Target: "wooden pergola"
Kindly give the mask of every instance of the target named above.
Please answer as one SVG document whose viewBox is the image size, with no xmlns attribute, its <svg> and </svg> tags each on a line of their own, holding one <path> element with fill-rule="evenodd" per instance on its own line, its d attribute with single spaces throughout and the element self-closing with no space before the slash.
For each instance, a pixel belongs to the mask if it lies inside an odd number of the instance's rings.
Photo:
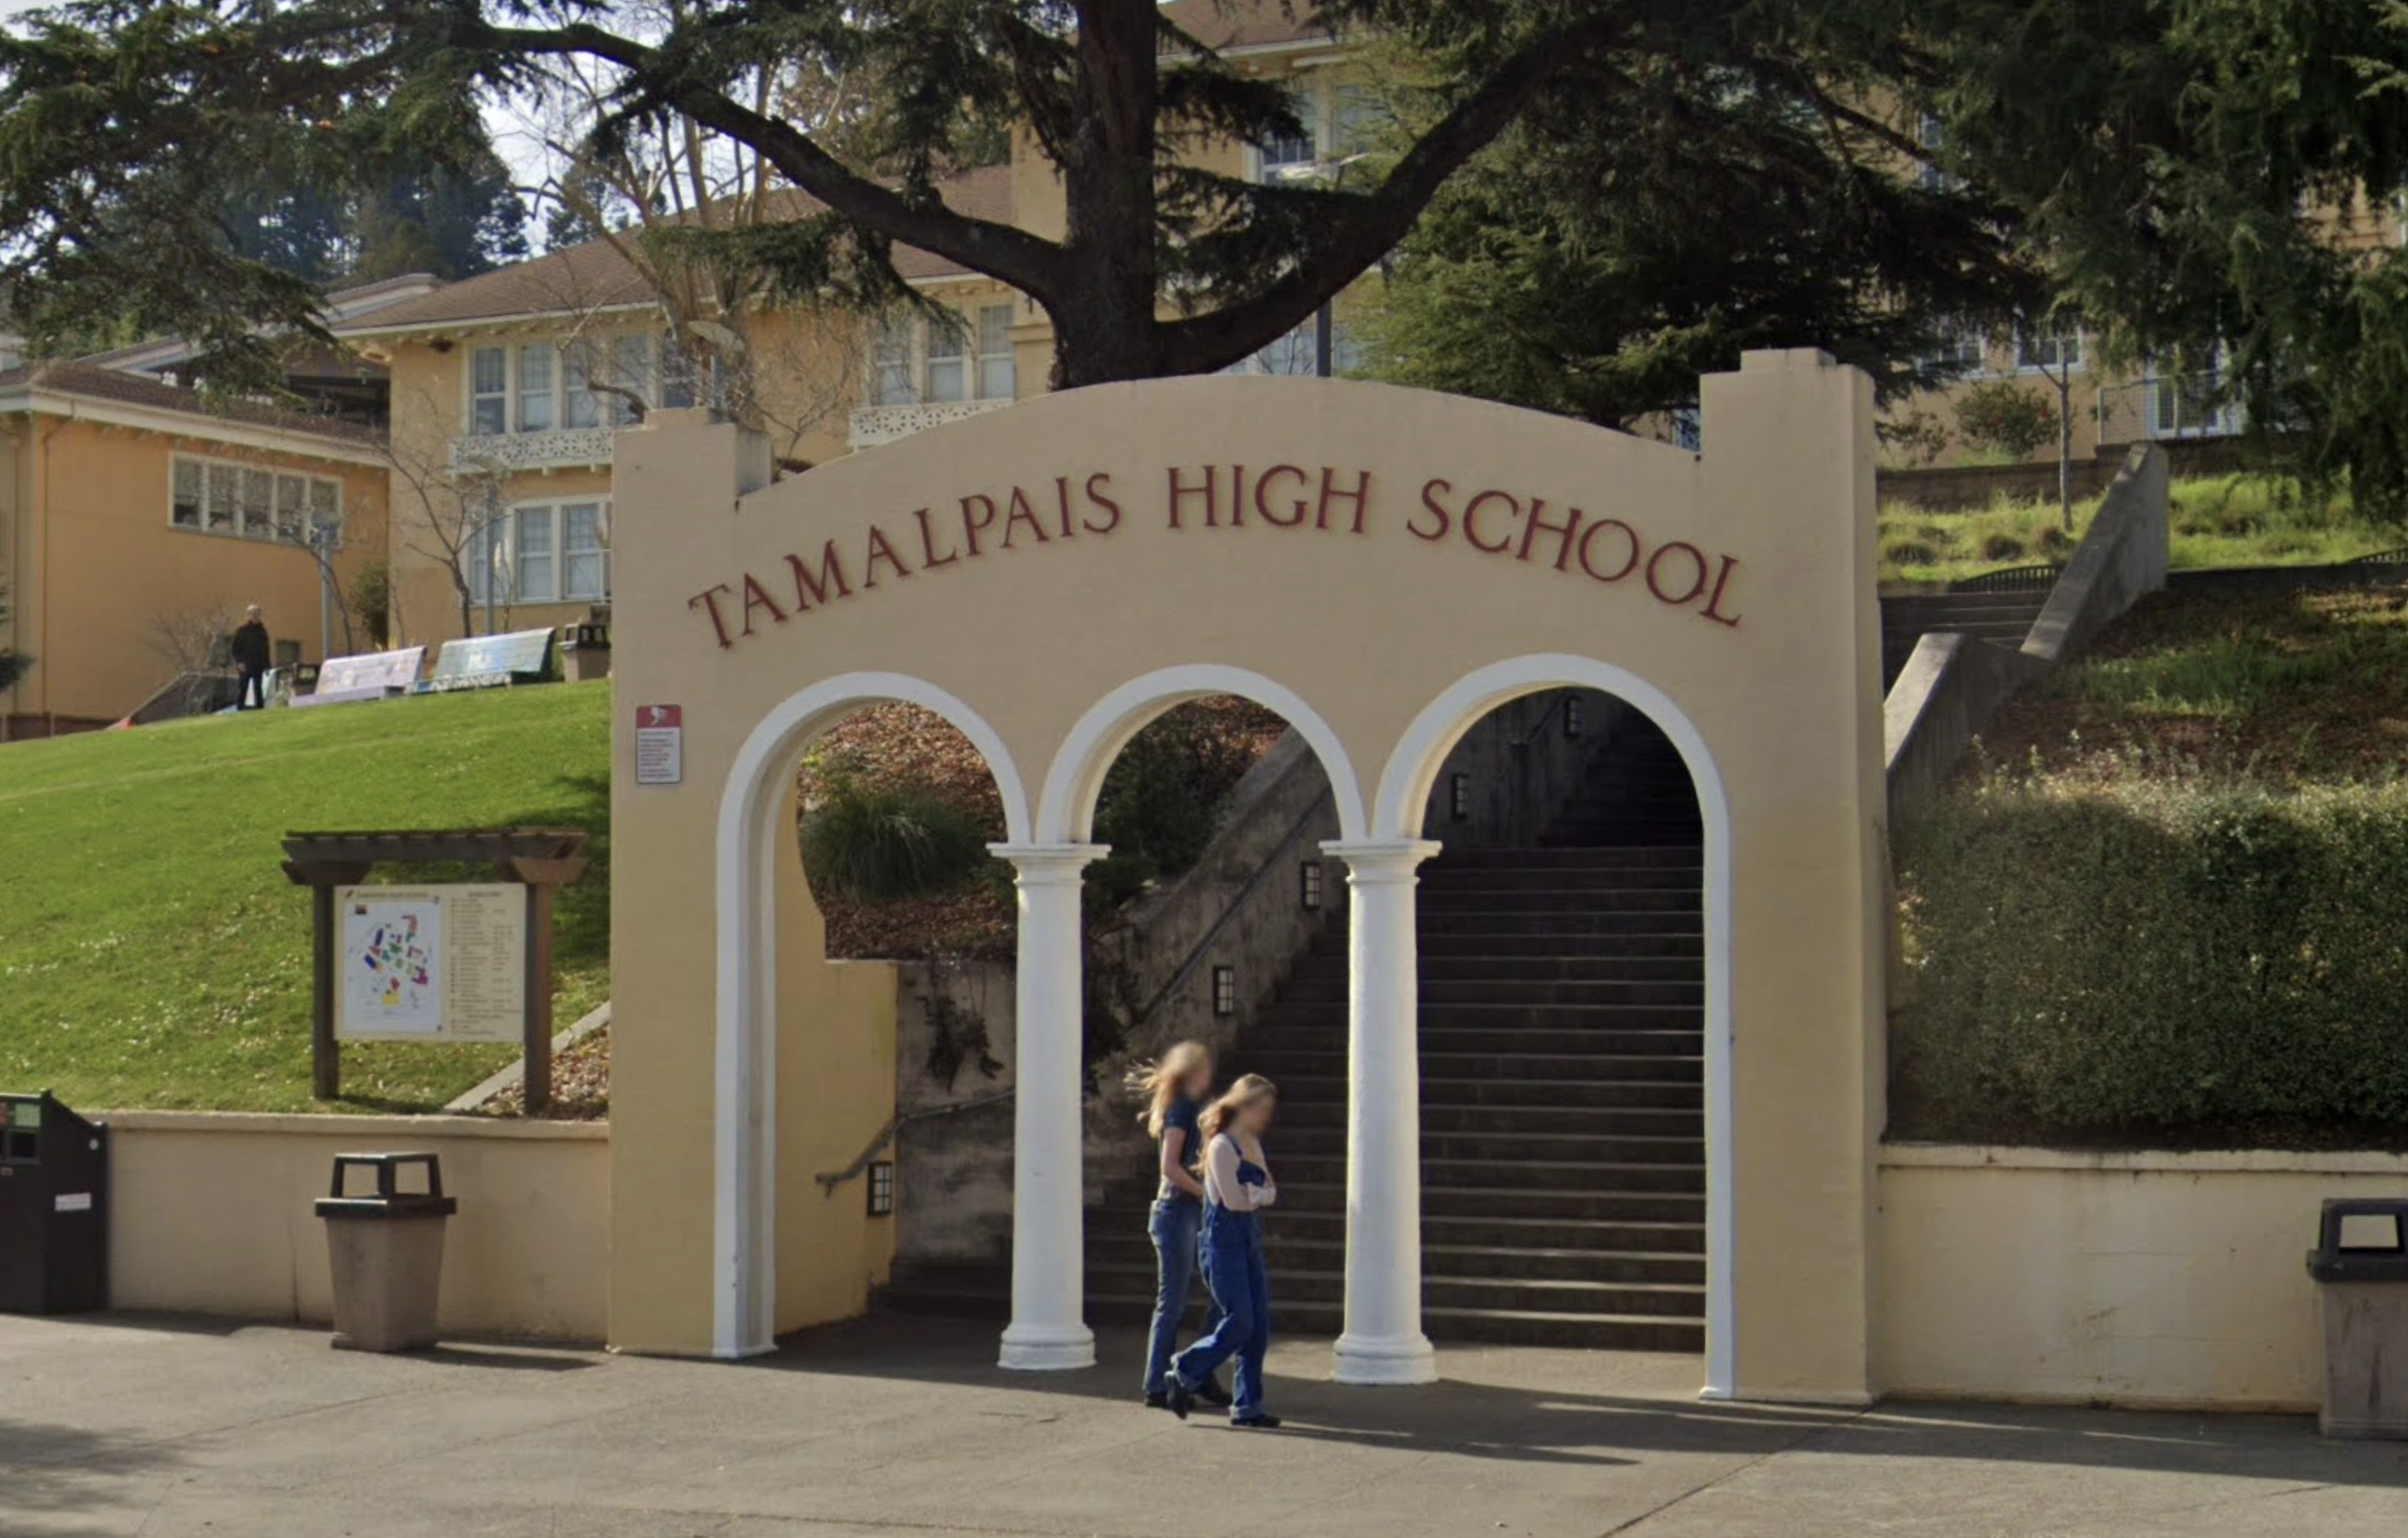
<svg viewBox="0 0 2408 1538">
<path fill-rule="evenodd" d="M 359 884 L 383 866 L 489 865 L 504 879 L 527 889 L 524 1016 L 525 1108 L 530 1115 L 547 1110 L 551 1101 L 555 897 L 557 890 L 585 870 L 588 832 L 572 828 L 512 828 L 509 829 L 291 832 L 282 841 L 287 879 L 311 890 L 313 929 L 312 1095 L 321 1100 L 336 1099 L 340 1093 L 339 1051 L 336 1036 L 337 888 Z"/>
</svg>

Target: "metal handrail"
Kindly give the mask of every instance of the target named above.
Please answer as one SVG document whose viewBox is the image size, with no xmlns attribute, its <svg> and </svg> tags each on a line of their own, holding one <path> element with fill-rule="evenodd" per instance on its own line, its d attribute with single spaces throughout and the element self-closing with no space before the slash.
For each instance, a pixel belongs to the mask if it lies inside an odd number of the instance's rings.
<svg viewBox="0 0 2408 1538">
<path fill-rule="evenodd" d="M 1017 1089 L 1013 1086 L 973 1100 L 896 1114 L 846 1170 L 818 1173 L 812 1178 L 823 1186 L 824 1195 L 832 1196 L 839 1186 L 863 1176 L 880 1153 L 887 1149 L 904 1125 L 919 1121 L 936 1119 L 982 1108 L 1013 1099 Z"/>
</svg>

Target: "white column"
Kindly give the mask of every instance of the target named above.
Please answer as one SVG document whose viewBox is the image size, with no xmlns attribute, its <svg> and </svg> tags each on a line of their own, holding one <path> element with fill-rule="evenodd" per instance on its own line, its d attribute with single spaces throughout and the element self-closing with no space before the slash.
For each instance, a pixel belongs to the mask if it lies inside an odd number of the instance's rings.
<svg viewBox="0 0 2408 1538">
<path fill-rule="evenodd" d="M 1348 862 L 1351 899 L 1347 1212 L 1343 1330 L 1336 1347 L 1334 1377 L 1344 1384 L 1405 1385 L 1437 1381 L 1436 1355 L 1422 1328 L 1416 869 L 1440 847 L 1427 841 L 1324 843 L 1323 851 Z"/>
<path fill-rule="evenodd" d="M 996 845 L 990 853 L 1012 862 L 1017 871 L 1018 906 L 1015 1133 L 1010 1322 L 1001 1337 L 1000 1365 L 1008 1370 L 1051 1371 L 1091 1367 L 1095 1360 L 1093 1334 L 1083 1321 L 1082 1040 L 1083 868 L 1109 850 L 1089 844 Z"/>
</svg>

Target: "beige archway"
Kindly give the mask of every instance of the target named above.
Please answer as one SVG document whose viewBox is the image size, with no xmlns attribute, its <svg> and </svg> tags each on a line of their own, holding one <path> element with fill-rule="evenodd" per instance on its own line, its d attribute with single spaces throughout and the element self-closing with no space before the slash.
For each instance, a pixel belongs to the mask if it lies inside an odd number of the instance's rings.
<svg viewBox="0 0 2408 1538">
<path fill-rule="evenodd" d="M 803 1317 L 779 1303 L 775 1232 L 814 1220 L 768 1190 L 780 1138 L 810 1126 L 810 1107 L 777 1101 L 765 1042 L 841 1041 L 859 1001 L 778 911 L 810 902 L 768 878 L 757 855 L 784 755 L 831 709 L 871 689 L 917 695 L 972 733 L 1003 785 L 1022 896 L 1011 1366 L 1070 1368 L 1092 1358 L 1079 1296 L 1078 892 L 1094 784 L 1119 741 L 1176 698 L 1227 688 L 1266 699 L 1314 740 L 1347 816 L 1355 973 L 1350 1033 L 1360 1112 L 1350 1118 L 1348 1310 L 1339 1375 L 1369 1382 L 1421 1382 L 1436 1371 L 1419 1323 L 1417 1197 L 1413 1148 L 1413 868 L 1429 853 L 1412 814 L 1447 744 L 1489 704 L 1551 683 L 1608 687 L 1650 713 L 1682 747 L 1708 805 L 1714 966 L 1710 982 L 1710 1393 L 1842 1400 L 1867 1395 L 1871 1146 L 1880 1120 L 1880 741 L 1868 381 L 1816 353 L 1770 353 L 1704 383 L 1704 455 L 1500 407 L 1357 383 L 1214 379 L 1098 388 L 991 413 L 772 483 L 762 449 L 731 427 L 662 419 L 618 440 L 618 758 L 614 790 L 615 1338 L 623 1346 L 741 1355 Z M 633 711 L 656 702 L 684 707 L 684 783 L 636 784 Z"/>
</svg>

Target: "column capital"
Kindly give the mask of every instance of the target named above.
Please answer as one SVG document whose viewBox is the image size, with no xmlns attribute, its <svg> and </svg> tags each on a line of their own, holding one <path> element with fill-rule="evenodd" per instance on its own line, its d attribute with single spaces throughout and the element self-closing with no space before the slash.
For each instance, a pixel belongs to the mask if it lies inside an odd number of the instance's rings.
<svg viewBox="0 0 2408 1538">
<path fill-rule="evenodd" d="M 1076 885 L 1083 880 L 1084 867 L 1110 854 L 1110 845 L 1086 843 L 995 843 L 987 845 L 989 855 L 1010 861 L 1015 868 L 1020 885 Z"/>
<path fill-rule="evenodd" d="M 1320 846 L 1324 854 L 1347 862 L 1351 884 L 1412 881 L 1419 865 L 1439 854 L 1443 846 L 1439 841 L 1423 840 L 1369 841 L 1325 841 Z"/>
</svg>

